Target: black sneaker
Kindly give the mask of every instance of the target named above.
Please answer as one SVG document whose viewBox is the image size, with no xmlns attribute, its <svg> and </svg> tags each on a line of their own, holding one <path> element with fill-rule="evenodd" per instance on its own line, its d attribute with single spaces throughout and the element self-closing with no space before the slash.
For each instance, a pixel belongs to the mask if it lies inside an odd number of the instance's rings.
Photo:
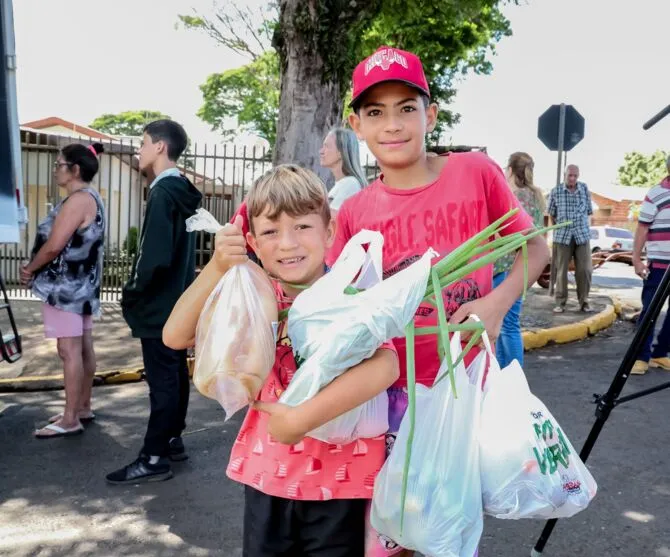
<svg viewBox="0 0 670 557">
<path fill-rule="evenodd" d="M 155 464 L 150 464 L 148 456 L 141 454 L 134 462 L 106 476 L 107 481 L 112 484 L 137 484 L 151 482 L 163 481 L 172 478 L 173 474 L 170 468 L 169 462 L 164 458 L 159 459 L 159 462 Z"/>
<path fill-rule="evenodd" d="M 183 461 L 188 460 L 189 457 L 185 450 L 185 446 L 181 437 L 175 437 L 169 440 L 169 452 L 168 457 L 171 461 L 175 462 L 179 462 Z"/>
</svg>

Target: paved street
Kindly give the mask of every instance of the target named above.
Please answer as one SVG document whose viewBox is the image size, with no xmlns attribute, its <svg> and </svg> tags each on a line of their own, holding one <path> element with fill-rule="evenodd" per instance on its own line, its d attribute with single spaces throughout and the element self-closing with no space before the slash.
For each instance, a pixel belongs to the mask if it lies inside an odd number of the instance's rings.
<svg viewBox="0 0 670 557">
<path fill-rule="evenodd" d="M 146 389 L 144 383 L 96 388 L 94 399 L 99 418 L 80 438 L 40 441 L 31 438 L 30 431 L 59 409 L 62 392 L 0 394 L 0 439 L 5 450 L 0 458 L 0 555 L 9 557 L 150 556 L 234 556 L 240 554 L 242 491 L 224 475 L 228 452 L 239 425 L 239 417 L 226 423 L 217 405 L 193 393 L 186 441 L 192 460 L 175 468 L 176 477 L 168 482 L 138 487 L 110 487 L 104 483 L 104 474 L 131 459 L 139 448 L 147 415 Z M 599 485 L 599 494 L 588 511 L 559 523 L 543 555 L 553 556 L 619 557 L 643 556 L 670 557 L 670 483 L 667 414 L 669 390 L 624 405 L 614 411 L 588 463 Z M 606 390 L 632 334 L 632 325 L 620 322 L 606 332 L 584 342 L 542 349 L 528 354 L 526 370 L 532 388 L 549 406 L 576 446 L 580 446 L 594 420 L 591 394 Z M 487 518 L 480 556 L 485 557 L 527 557 L 544 523 L 533 521 L 506 522 Z M 631 379 L 627 390 L 646 388 L 670 378 L 669 373 L 657 372 Z"/>
<path fill-rule="evenodd" d="M 608 262 L 598 269 L 594 270 L 592 280 L 592 292 L 597 293 L 615 296 L 625 303 L 632 306 L 637 306 L 641 304 L 641 292 L 643 281 L 635 274 L 633 266 L 624 263 L 616 262 Z M 570 281 L 574 284 L 574 278 L 571 274 Z"/>
</svg>

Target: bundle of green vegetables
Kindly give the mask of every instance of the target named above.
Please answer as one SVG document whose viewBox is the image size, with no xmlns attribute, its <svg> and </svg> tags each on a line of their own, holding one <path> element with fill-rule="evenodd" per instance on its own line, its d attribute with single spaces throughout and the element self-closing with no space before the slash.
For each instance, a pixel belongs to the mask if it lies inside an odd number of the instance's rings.
<svg viewBox="0 0 670 557">
<path fill-rule="evenodd" d="M 438 315 L 438 325 L 434 327 L 415 327 L 414 322 L 406 326 L 406 360 L 410 427 L 405 456 L 401 498 L 402 511 L 401 522 L 404 515 L 408 475 L 414 436 L 416 406 L 415 343 L 415 335 L 437 335 L 439 360 L 446 362 L 447 371 L 435 380 L 434 386 L 448 376 L 454 393 L 457 399 L 454 375 L 454 369 L 480 339 L 485 326 L 480 322 L 468 322 L 461 324 L 448 324 L 442 291 L 470 274 L 494 262 L 507 254 L 521 250 L 524 266 L 524 284 L 523 299 L 525 299 L 528 279 L 527 242 L 533 237 L 544 235 L 551 230 L 570 224 L 566 223 L 529 231 L 520 232 L 505 236 L 500 235 L 510 221 L 520 210 L 515 208 L 458 247 L 433 266 L 424 301 L 436 307 Z M 450 348 L 449 334 L 456 331 L 467 331 L 471 333 L 470 339 L 455 362 L 452 358 Z"/>
</svg>

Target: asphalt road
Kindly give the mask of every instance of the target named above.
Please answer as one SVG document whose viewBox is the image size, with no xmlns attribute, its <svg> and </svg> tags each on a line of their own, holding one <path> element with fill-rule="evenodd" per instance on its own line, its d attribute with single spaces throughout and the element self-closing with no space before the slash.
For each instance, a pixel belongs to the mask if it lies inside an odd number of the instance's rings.
<svg viewBox="0 0 670 557">
<path fill-rule="evenodd" d="M 9 557 L 150 556 L 236 556 L 241 554 L 242 489 L 226 479 L 224 472 L 229 448 L 239 425 L 239 418 L 225 423 L 217 405 L 193 393 L 186 442 L 192 459 L 175 467 L 175 478 L 166 482 L 137 487 L 114 487 L 106 485 L 103 475 L 133 458 L 140 445 L 147 416 L 146 387 L 142 384 L 96 388 L 94 400 L 99 419 L 79 438 L 42 441 L 31 439 L 31 430 L 59 409 L 63 392 L 0 394 L 0 439 L 4 449 L 0 458 L 0 555 Z M 545 550 L 544 556 L 623 557 L 670 557 L 670 436 L 668 405 L 669 390 L 631 402 L 615 409 L 591 455 L 589 466 L 599 485 L 599 492 L 589 509 L 571 519 L 560 521 Z M 592 394 L 606 391 L 631 337 L 633 325 L 620 323 L 596 337 L 576 344 L 550 347 L 527 354 L 526 372 L 533 391 L 548 405 L 576 447 L 580 447 L 594 420 Z M 544 524 L 538 521 L 501 521 L 487 518 L 480 553 L 482 557 L 527 557 Z M 630 379 L 626 392 L 670 380 L 670 373 L 658 372 Z"/>
</svg>

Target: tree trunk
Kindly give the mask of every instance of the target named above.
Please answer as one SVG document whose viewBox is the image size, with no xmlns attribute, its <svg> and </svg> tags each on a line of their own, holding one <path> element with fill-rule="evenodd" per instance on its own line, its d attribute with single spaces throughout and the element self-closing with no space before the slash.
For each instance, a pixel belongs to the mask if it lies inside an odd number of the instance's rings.
<svg viewBox="0 0 670 557">
<path fill-rule="evenodd" d="M 315 29 L 318 24 L 315 5 L 319 0 L 280 0 L 279 30 L 274 42 L 280 57 L 281 90 L 277 134 L 273 160 L 274 164 L 295 163 L 314 171 L 322 177 L 326 183 L 332 181 L 332 174 L 319 166 L 319 150 L 326 134 L 333 127 L 341 124 L 343 95 L 341 84 L 335 80 L 324 78 L 324 61 L 309 29 Z"/>
</svg>

